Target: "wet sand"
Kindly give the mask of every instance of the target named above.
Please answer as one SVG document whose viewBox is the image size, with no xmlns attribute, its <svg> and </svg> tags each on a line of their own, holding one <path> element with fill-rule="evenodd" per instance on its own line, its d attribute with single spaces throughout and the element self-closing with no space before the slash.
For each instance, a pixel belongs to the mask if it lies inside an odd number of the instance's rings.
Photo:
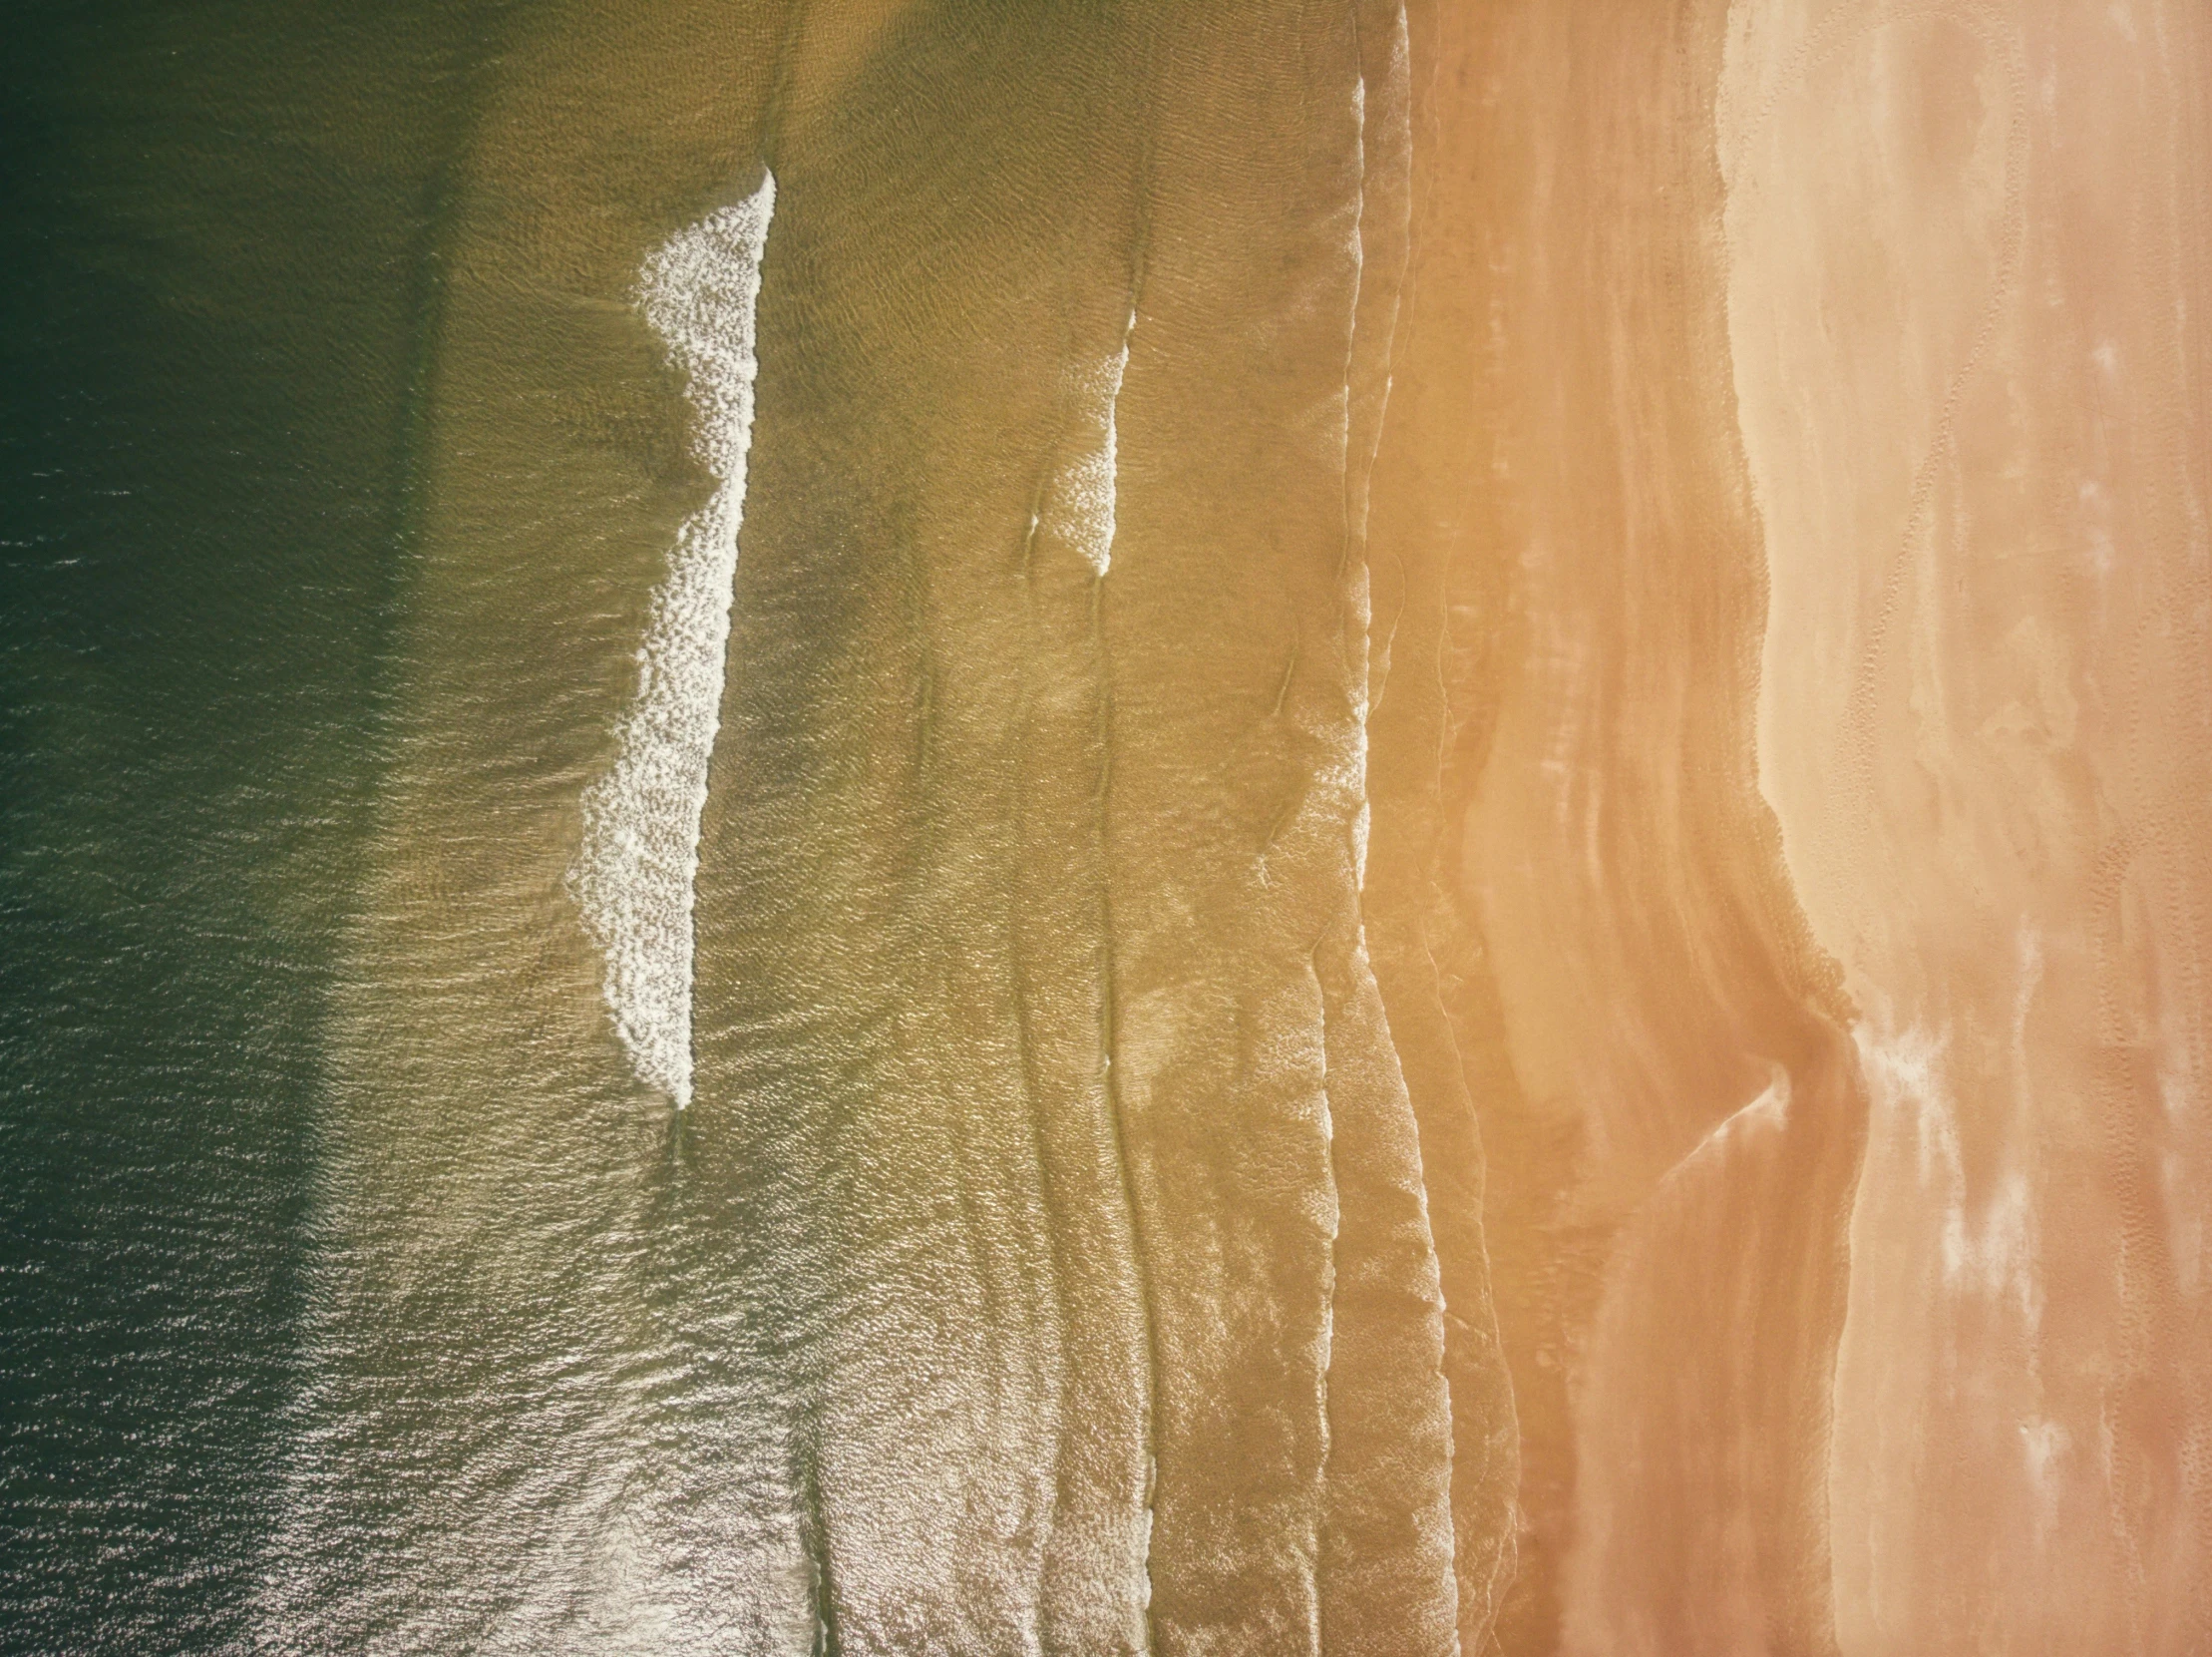
<svg viewBox="0 0 2212 1657">
<path fill-rule="evenodd" d="M 2204 1639 L 2203 1398 L 2196 1338 L 2203 875 L 2205 330 L 2188 303 L 2203 265 L 2205 28 L 2183 9 L 1738 4 L 1733 7 L 1438 10 L 1433 134 L 1473 196 L 1459 272 L 1477 370 L 1443 651 L 1449 705 L 1435 947 L 1487 1161 L 1487 1246 L 1519 1433 L 1518 1562 L 1496 1632 L 1507 1652 L 2192 1650 Z"/>
<path fill-rule="evenodd" d="M 1841 1239 L 1862 1116 L 1833 974 L 1797 915 L 1752 754 L 1764 571 L 1731 413 L 1718 170 L 1700 119 L 1712 99 L 1723 22 L 1716 10 L 1530 7 L 1440 16 L 1440 65 L 1458 72 L 1434 97 L 1439 127 L 1464 121 L 1474 370 L 1461 523 L 1442 572 L 1447 722 L 1434 934 L 1487 1166 L 1483 1218 L 1518 1438 L 1517 1565 L 1499 1603 L 1497 1634 L 1507 1651 L 1819 1650 L 1827 1620 L 1821 1476 L 1826 1353 L 1842 1317 Z"/>
</svg>

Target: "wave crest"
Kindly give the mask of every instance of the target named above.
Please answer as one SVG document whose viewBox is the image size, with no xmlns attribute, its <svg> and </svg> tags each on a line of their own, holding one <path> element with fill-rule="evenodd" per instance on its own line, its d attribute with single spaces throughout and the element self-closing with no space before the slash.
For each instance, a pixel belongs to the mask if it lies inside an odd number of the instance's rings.
<svg viewBox="0 0 2212 1657">
<path fill-rule="evenodd" d="M 709 500 L 681 526 L 649 610 L 635 693 L 618 726 L 615 762 L 583 791 L 581 846 L 568 882 L 587 931 L 606 959 L 602 989 L 619 1039 L 638 1077 L 684 1108 L 692 1091 L 693 906 L 709 762 L 718 729 L 758 367 L 755 330 L 762 258 L 774 207 L 775 182 L 770 174 L 754 195 L 677 233 L 647 259 L 640 276 L 637 302 L 684 377 L 695 416 L 694 451 L 717 484 Z"/>
</svg>

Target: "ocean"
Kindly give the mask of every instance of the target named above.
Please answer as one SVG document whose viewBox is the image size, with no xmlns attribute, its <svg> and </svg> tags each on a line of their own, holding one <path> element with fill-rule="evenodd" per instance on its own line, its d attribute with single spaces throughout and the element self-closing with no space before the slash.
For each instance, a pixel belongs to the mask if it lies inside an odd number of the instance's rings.
<svg viewBox="0 0 2212 1657">
<path fill-rule="evenodd" d="M 498 7 L 29 6 L 11 12 L 7 69 L 0 448 L 6 506 L 0 756 L 0 1028 L 8 1077 L 0 1127 L 4 1456 L 0 1472 L 0 1645 L 12 1650 L 230 1649 L 252 1630 L 254 1583 L 281 1506 L 285 1403 L 296 1383 L 323 1082 L 319 1049 L 378 778 L 441 239 L 472 94 L 504 24 Z"/>
<path fill-rule="evenodd" d="M 1171 8 L 785 9 L 677 6 L 44 14 L 11 88 L 9 937 L 7 1638 L 27 1649 L 874 1648 L 1142 1648 L 1162 1619 L 1296 1640 L 1320 1629 L 1330 1413 L 1373 1380 L 1328 1360 L 1342 1247 L 1409 1274 L 1413 1417 L 1442 1432 L 1433 1263 L 1424 1240 L 1346 1229 L 1335 1147 L 1369 1157 L 1383 1205 L 1408 1197 L 1410 1126 L 1353 912 L 1363 868 L 1364 507 L 1405 212 L 1406 44 L 1395 12 L 1184 15 Z M 1450 1522 L 1432 1476 L 1397 1547 L 1450 1624 Z M 1374 1146 L 1325 1074 L 1365 1048 L 1386 1130 Z"/>
</svg>

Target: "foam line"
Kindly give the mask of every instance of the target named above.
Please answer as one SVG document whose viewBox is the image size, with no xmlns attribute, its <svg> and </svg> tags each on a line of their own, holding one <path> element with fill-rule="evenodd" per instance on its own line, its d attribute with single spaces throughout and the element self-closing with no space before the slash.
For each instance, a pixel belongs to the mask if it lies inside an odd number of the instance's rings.
<svg viewBox="0 0 2212 1657">
<path fill-rule="evenodd" d="M 582 795 L 582 845 L 568 881 L 587 931 L 605 956 L 604 999 L 636 1075 L 683 1108 L 692 1092 L 693 911 L 701 822 L 723 688 L 757 372 L 755 328 L 762 258 L 774 207 L 775 180 L 767 175 L 757 193 L 676 234 L 648 258 L 640 274 L 637 302 L 685 380 L 695 417 L 693 450 L 716 484 L 710 499 L 679 529 L 664 579 L 651 600 L 634 696 L 619 722 L 614 763 Z"/>
<path fill-rule="evenodd" d="M 1081 441 L 1075 459 L 1060 470 L 1049 512 L 1053 527 L 1100 578 L 1110 571 L 1118 500 L 1118 404 L 1137 318 L 1134 294 L 1116 352 L 1077 374 L 1075 406 Z"/>
</svg>

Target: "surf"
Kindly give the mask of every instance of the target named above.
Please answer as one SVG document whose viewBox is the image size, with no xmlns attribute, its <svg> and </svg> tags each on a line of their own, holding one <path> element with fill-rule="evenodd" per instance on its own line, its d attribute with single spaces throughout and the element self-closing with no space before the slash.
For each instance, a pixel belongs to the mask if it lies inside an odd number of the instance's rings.
<svg viewBox="0 0 2212 1657">
<path fill-rule="evenodd" d="M 685 382 L 694 417 L 693 452 L 715 483 L 711 496 L 679 529 L 664 578 L 650 602 L 635 691 L 618 725 L 613 764 L 583 793 L 581 845 L 567 881 L 586 930 L 604 957 L 602 995 L 636 1077 L 683 1109 L 692 1093 L 693 908 L 702 818 L 723 690 L 758 371 L 756 316 L 762 264 L 775 203 L 774 175 L 766 175 L 756 193 L 675 234 L 647 259 L 639 277 L 636 302 Z"/>
</svg>

